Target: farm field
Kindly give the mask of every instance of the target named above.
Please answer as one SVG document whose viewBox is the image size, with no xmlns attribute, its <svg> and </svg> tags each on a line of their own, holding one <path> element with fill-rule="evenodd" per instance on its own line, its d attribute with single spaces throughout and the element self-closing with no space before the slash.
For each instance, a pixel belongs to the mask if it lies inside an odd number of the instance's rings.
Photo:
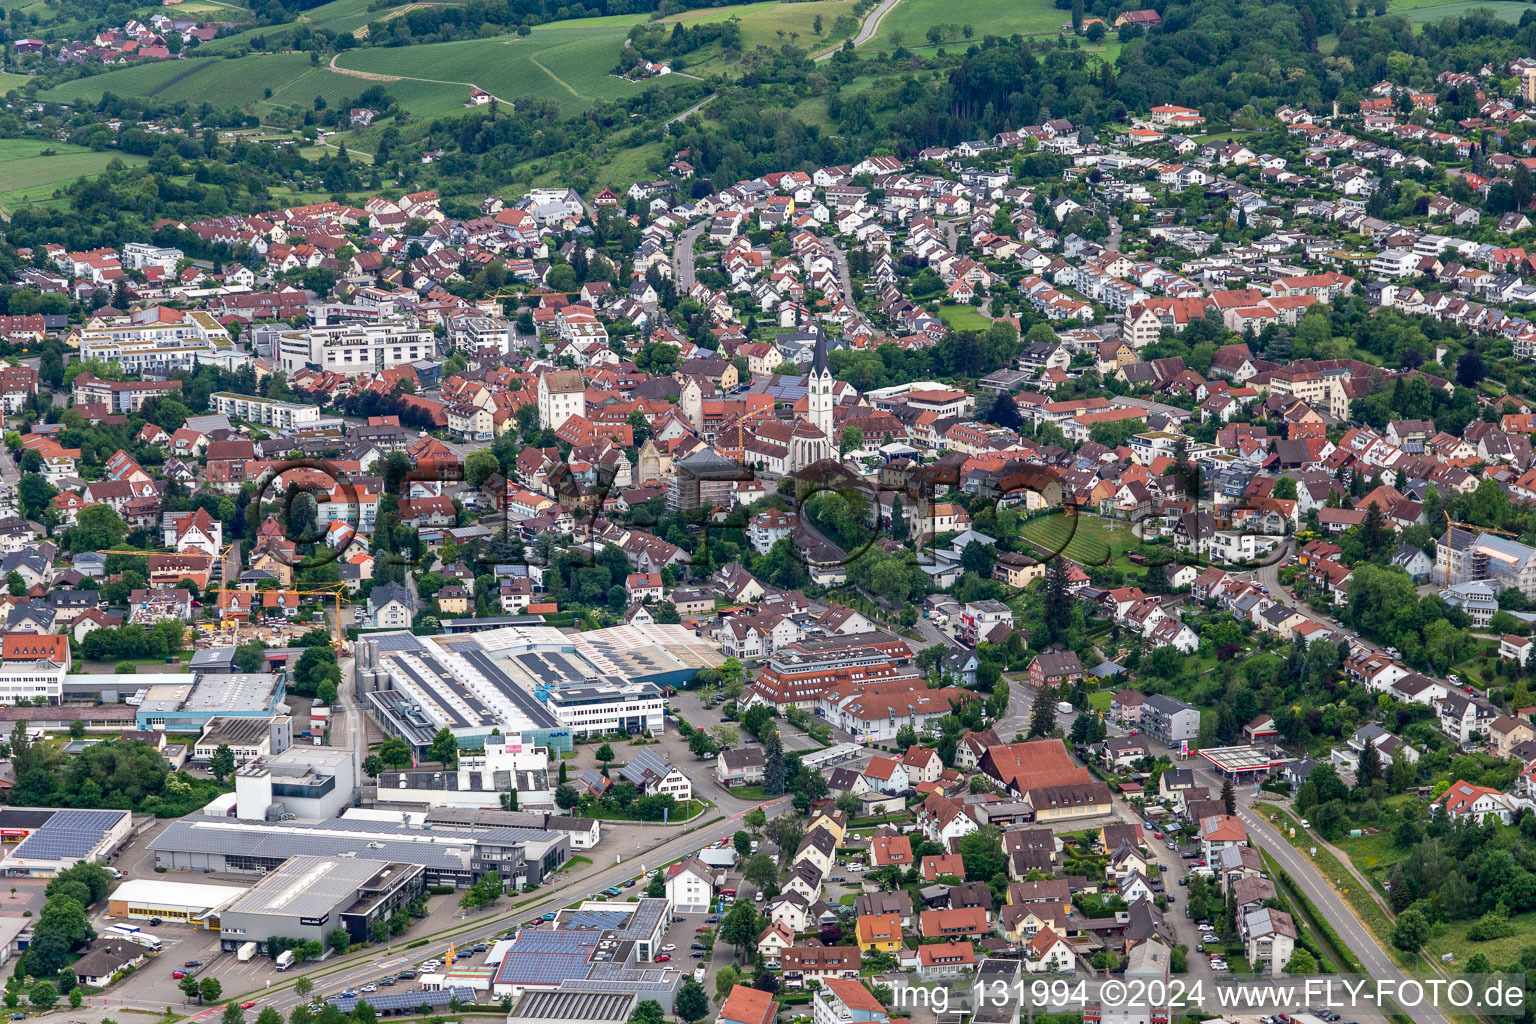
<svg viewBox="0 0 1536 1024">
<path fill-rule="evenodd" d="M 904 0 L 885 18 L 873 42 L 878 49 L 894 49 L 898 37 L 903 45 L 924 44 L 929 27 L 933 25 L 972 25 L 978 38 L 984 34 L 1003 35 L 1019 34 L 1032 36 L 1056 34 L 1063 23 L 1070 20 L 1070 12 L 1058 8 L 1049 0 L 975 0 L 961 6 L 945 0 Z"/>
<path fill-rule="evenodd" d="M 374 74 L 457 83 L 472 83 L 505 100 L 531 98 L 555 102 L 563 112 L 574 112 L 597 100 L 615 99 L 645 88 L 663 88 L 680 79 L 670 76 L 634 84 L 610 75 L 628 30 L 622 25 L 594 29 L 573 21 L 536 29 L 527 38 L 513 35 L 410 47 L 358 49 L 346 52 L 337 60 L 337 67 Z"/>
<path fill-rule="evenodd" d="M 146 159 L 113 151 L 94 151 L 86 148 L 29 139 L 0 140 L 0 210 L 9 211 L 28 204 L 50 199 L 55 190 L 79 177 L 99 173 L 114 159 L 121 159 L 128 163 L 142 163 Z M 53 155 L 43 155 L 45 150 Z"/>
<path fill-rule="evenodd" d="M 95 102 L 107 91 L 171 102 L 210 102 L 218 105 L 243 107 L 259 115 L 278 106 L 308 106 L 320 95 L 333 107 L 356 97 L 376 83 L 359 77 L 343 75 L 312 64 L 307 53 L 256 54 L 234 59 L 212 58 L 144 65 L 63 84 L 39 96 L 50 100 Z M 407 81 L 387 83 L 388 91 L 405 107 L 420 115 L 437 115 L 461 109 L 468 90 L 461 86 Z"/>
<path fill-rule="evenodd" d="M 1400 13 L 1406 15 L 1409 21 L 1415 25 L 1463 16 L 1479 9 L 1486 9 L 1501 20 L 1512 23 L 1518 22 L 1522 14 L 1530 9 L 1528 5 L 1507 0 L 1495 0 L 1491 2 L 1476 2 L 1472 0 L 1461 0 L 1452 3 L 1430 4 L 1411 8 L 1398 4 L 1393 4 L 1388 13 Z"/>
<path fill-rule="evenodd" d="M 29 76 L 25 75 L 0 72 L 0 95 L 22 86 L 29 80 Z"/>
<path fill-rule="evenodd" d="M 787 40 L 791 33 L 799 33 L 798 45 L 819 50 L 846 37 L 833 35 L 832 24 L 838 16 L 853 14 L 854 0 L 808 0 L 804 2 L 786 3 L 775 0 L 764 2 L 686 12 L 661 19 L 665 23 L 680 22 L 689 25 L 711 23 L 737 18 L 740 22 L 743 49 L 749 50 L 759 45 L 774 47 Z M 819 37 L 814 34 L 814 19 L 819 15 L 823 20 L 823 33 Z M 778 33 L 783 31 L 785 38 L 781 40 Z M 640 19 L 629 19 L 631 25 Z"/>
<path fill-rule="evenodd" d="M 1086 515 L 1070 516 L 1063 513 L 1040 517 L 1026 523 L 1020 528 L 1024 537 L 1043 549 L 1042 554 L 1062 554 L 1069 559 L 1084 565 L 1102 565 L 1139 543 L 1127 526 L 1110 526 L 1105 520 Z"/>
</svg>

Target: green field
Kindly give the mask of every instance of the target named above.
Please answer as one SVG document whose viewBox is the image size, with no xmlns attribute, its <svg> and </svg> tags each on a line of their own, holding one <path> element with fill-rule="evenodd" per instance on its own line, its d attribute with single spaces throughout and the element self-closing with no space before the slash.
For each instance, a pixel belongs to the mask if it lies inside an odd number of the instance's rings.
<svg viewBox="0 0 1536 1024">
<path fill-rule="evenodd" d="M 774 47 L 790 40 L 807 49 L 820 50 L 844 37 L 832 35 L 832 24 L 838 16 L 853 14 L 854 0 L 811 0 L 789 3 L 771 0 L 763 2 L 686 12 L 662 19 L 665 23 L 677 21 L 688 25 L 725 21 L 734 18 L 741 22 L 742 49 L 749 50 L 759 45 Z M 819 15 L 823 20 L 823 33 L 818 37 L 814 32 L 814 19 Z M 791 40 L 791 33 L 799 33 L 799 39 Z M 629 19 L 632 24 L 639 19 Z"/>
<path fill-rule="evenodd" d="M 1399 11 L 1395 4 L 1390 13 L 1404 13 L 1412 23 L 1419 24 L 1467 15 L 1476 10 L 1487 10 L 1500 19 L 1510 23 L 1518 22 L 1524 12 L 1531 9 L 1528 5 L 1507 0 L 1496 0 L 1492 2 L 1474 2 L 1464 0 L 1454 3 L 1419 7 L 1415 9 Z"/>
<path fill-rule="evenodd" d="M 1021 530 L 1024 537 L 1042 548 L 1042 554 L 1060 554 L 1085 566 L 1104 565 L 1138 542 L 1127 525 L 1109 525 L 1104 519 L 1086 515 L 1070 515 L 1063 513 L 1036 518 L 1024 524 Z"/>
<path fill-rule="evenodd" d="M 20 206 L 49 199 L 56 189 L 80 177 L 99 173 L 115 158 L 129 163 L 142 163 L 146 158 L 127 155 L 114 151 L 96 151 L 67 144 L 28 139 L 0 140 L 0 210 L 10 211 Z M 42 155 L 45 150 L 54 155 Z"/>
<path fill-rule="evenodd" d="M 986 331 L 992 323 L 973 306 L 955 303 L 945 303 L 940 306 L 938 315 L 947 325 L 956 330 Z"/>
<path fill-rule="evenodd" d="M 529 98 L 551 101 L 567 112 L 578 110 L 594 101 L 626 97 L 646 88 L 665 88 L 679 80 L 675 75 L 634 84 L 609 74 L 619 57 L 627 30 L 623 25 L 592 28 L 579 21 L 538 28 L 527 37 L 507 36 L 410 47 L 357 49 L 342 54 L 336 66 L 379 75 L 473 84 L 507 101 Z M 385 85 L 393 93 L 396 82 Z"/>
<path fill-rule="evenodd" d="M 29 80 L 29 76 L 24 75 L 0 72 L 0 95 L 22 86 Z"/>
<path fill-rule="evenodd" d="M 949 0 L 901 0 L 900 4 L 882 21 L 880 29 L 873 42 L 877 48 L 888 49 L 897 45 L 897 38 L 904 45 L 925 44 L 928 28 L 934 24 L 972 25 L 977 38 L 989 34 L 1002 36 L 1016 34 L 1035 36 L 1056 34 L 1064 22 L 1070 21 L 1070 12 L 1057 8 L 1048 0 L 973 0 L 965 4 L 956 4 Z"/>
</svg>

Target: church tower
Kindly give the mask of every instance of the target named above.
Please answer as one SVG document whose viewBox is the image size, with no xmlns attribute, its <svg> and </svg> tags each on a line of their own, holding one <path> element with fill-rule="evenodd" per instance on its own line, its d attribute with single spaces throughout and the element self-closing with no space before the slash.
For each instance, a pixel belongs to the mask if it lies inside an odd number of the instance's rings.
<svg viewBox="0 0 1536 1024">
<path fill-rule="evenodd" d="M 835 448 L 833 406 L 833 378 L 828 365 L 826 334 L 819 330 L 808 382 L 808 419 Z"/>
<path fill-rule="evenodd" d="M 683 416 L 691 425 L 695 431 L 702 432 L 703 426 L 702 403 L 702 388 L 694 377 L 689 376 L 684 378 L 680 391 L 678 407 Z"/>
</svg>

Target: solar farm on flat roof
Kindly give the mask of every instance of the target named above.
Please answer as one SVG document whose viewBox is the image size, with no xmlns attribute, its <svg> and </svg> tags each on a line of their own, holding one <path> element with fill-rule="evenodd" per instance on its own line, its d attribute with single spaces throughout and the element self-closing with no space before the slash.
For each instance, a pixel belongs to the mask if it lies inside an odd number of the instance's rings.
<svg viewBox="0 0 1536 1024">
<path fill-rule="evenodd" d="M 379 1013 L 413 1012 L 423 1005 L 433 1008 L 449 1006 L 456 998 L 463 1005 L 475 1003 L 475 993 L 470 987 L 453 987 L 441 990 L 419 990 L 400 992 L 377 992 L 359 996 L 354 994 L 329 996 L 325 999 L 326 1003 L 336 1006 L 342 1013 L 350 1015 L 358 1003 L 367 1002 Z"/>
<path fill-rule="evenodd" d="M 623 1021 L 628 1019 L 635 997 L 632 993 L 597 992 L 530 991 L 525 994 L 509 1016 L 514 1019 L 561 1021 Z"/>
<path fill-rule="evenodd" d="M 68 809 L 57 811 L 41 826 L 24 840 L 11 852 L 11 856 L 18 859 L 47 860 L 78 859 L 90 855 L 102 842 L 106 834 L 129 812 L 118 810 L 85 810 Z"/>
</svg>

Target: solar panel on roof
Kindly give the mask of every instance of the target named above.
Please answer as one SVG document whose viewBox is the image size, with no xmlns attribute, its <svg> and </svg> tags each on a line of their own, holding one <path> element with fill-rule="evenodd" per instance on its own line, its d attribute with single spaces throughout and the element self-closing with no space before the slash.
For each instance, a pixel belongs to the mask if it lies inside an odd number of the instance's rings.
<svg viewBox="0 0 1536 1024">
<path fill-rule="evenodd" d="M 449 1005 L 455 998 L 465 1004 L 473 1003 L 475 999 L 474 990 L 464 986 L 456 986 L 446 990 L 416 990 L 404 992 L 375 993 L 359 996 L 348 996 L 338 995 L 327 997 L 325 1002 L 334 1005 L 344 1013 L 350 1014 L 359 1002 L 369 1003 L 375 1010 L 382 1012 L 394 1012 L 414 1009 L 424 1004 L 434 1008 Z"/>
</svg>

